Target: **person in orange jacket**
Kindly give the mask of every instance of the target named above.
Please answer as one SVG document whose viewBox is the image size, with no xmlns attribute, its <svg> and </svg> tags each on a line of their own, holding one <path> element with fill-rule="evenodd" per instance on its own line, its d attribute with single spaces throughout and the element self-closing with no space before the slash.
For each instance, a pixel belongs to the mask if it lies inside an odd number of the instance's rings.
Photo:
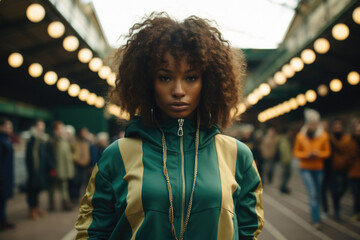
<svg viewBox="0 0 360 240">
<path fill-rule="evenodd" d="M 320 114 L 316 111 L 312 109 L 305 109 L 304 113 L 305 117 L 305 124 L 296 136 L 293 152 L 294 156 L 300 160 L 300 172 L 308 193 L 312 222 L 315 228 L 321 228 L 320 219 L 320 212 L 319 208 L 321 195 L 321 187 L 323 179 L 323 175 L 324 159 L 330 156 L 331 150 L 329 135 L 325 132 L 320 123 Z"/>
</svg>

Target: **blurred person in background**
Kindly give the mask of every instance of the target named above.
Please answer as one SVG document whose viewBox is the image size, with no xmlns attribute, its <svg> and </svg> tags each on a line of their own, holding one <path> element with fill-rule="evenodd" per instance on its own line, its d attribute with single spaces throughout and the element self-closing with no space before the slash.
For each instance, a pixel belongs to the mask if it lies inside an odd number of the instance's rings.
<svg viewBox="0 0 360 240">
<path fill-rule="evenodd" d="M 331 180 L 332 174 L 332 160 L 330 155 L 329 157 L 324 159 L 323 176 L 323 182 L 321 188 L 321 204 L 323 209 L 323 213 L 322 217 L 327 218 L 329 210 L 328 197 L 328 193 L 330 190 L 331 184 L 332 178 Z M 325 120 L 324 120 L 320 122 L 325 132 L 329 134 L 329 122 Z"/>
<path fill-rule="evenodd" d="M 35 220 L 45 215 L 45 212 L 39 208 L 39 193 L 49 187 L 49 176 L 55 177 L 55 165 L 53 159 L 49 155 L 49 151 L 48 136 L 45 132 L 45 124 L 43 120 L 38 119 L 34 123 L 30 130 L 31 136 L 28 144 L 27 142 L 25 159 L 28 178 L 27 181 L 27 202 L 29 206 L 29 217 Z"/>
<path fill-rule="evenodd" d="M 72 147 L 73 147 L 73 146 L 75 139 L 75 128 L 71 125 L 66 125 L 64 126 L 65 128 L 65 132 L 66 138 L 69 142 Z"/>
<path fill-rule="evenodd" d="M 253 138 L 254 126 L 250 124 L 243 124 L 241 127 L 241 138 L 237 140 L 240 140 L 249 147 L 249 148 L 252 152 L 254 148 L 254 140 Z"/>
<path fill-rule="evenodd" d="M 324 160 L 330 156 L 331 150 L 329 135 L 324 131 L 322 126 L 320 123 L 320 114 L 315 110 L 306 108 L 304 111 L 305 121 L 304 125 L 296 136 L 293 152 L 294 156 L 300 160 L 300 173 L 308 193 L 312 224 L 316 229 L 320 229 L 322 227 L 320 219 L 320 210 L 319 210 L 321 198 L 321 187 L 323 179 L 323 174 Z"/>
<path fill-rule="evenodd" d="M 68 211 L 72 210 L 72 205 L 70 199 L 68 187 L 68 181 L 74 177 L 74 166 L 71 147 L 66 135 L 64 123 L 60 121 L 55 121 L 53 124 L 53 136 L 49 141 L 51 148 L 51 155 L 56 165 L 56 175 L 52 181 L 52 186 L 49 192 L 49 210 L 53 212 L 55 208 L 54 203 L 54 192 L 57 188 L 60 192 L 62 202 L 62 206 L 63 210 Z"/>
<path fill-rule="evenodd" d="M 90 142 L 88 138 L 89 132 L 86 127 L 81 127 L 83 128 L 78 129 L 76 138 L 73 145 L 74 151 L 73 158 L 75 166 L 75 175 L 74 179 L 70 183 L 70 194 L 71 200 L 73 204 L 78 204 L 80 196 L 81 189 L 84 184 L 88 181 L 89 173 L 89 168 L 91 164 L 91 155 Z"/>
<path fill-rule="evenodd" d="M 278 145 L 279 157 L 280 163 L 282 167 L 282 175 L 281 180 L 280 191 L 285 194 L 289 194 L 290 192 L 288 185 L 287 187 L 291 174 L 291 161 L 293 157 L 292 148 L 292 144 L 291 140 L 292 136 L 292 131 L 288 128 L 283 128 L 282 133 L 279 137 L 278 140 Z"/>
<path fill-rule="evenodd" d="M 352 135 L 352 144 L 351 144 L 353 151 L 353 155 L 349 162 L 349 168 L 348 175 L 353 196 L 353 215 L 352 220 L 356 221 L 360 221 L 360 123 L 356 123 L 353 128 L 351 133 Z"/>
<path fill-rule="evenodd" d="M 13 197 L 14 179 L 14 153 L 13 146 L 10 140 L 10 136 L 12 135 L 13 131 L 13 127 L 12 123 L 8 118 L 0 117 L 0 231 L 2 231 L 14 228 L 15 226 L 14 224 L 7 221 L 6 208 L 6 203 L 8 199 Z"/>
<path fill-rule="evenodd" d="M 99 155 L 97 145 L 97 137 L 92 133 L 90 131 L 87 138 L 90 144 L 90 165 L 88 169 L 88 173 L 86 178 L 84 182 L 87 183 L 91 175 L 93 168 L 99 159 Z"/>
<path fill-rule="evenodd" d="M 340 221 L 340 202 L 342 197 L 345 193 L 347 189 L 348 181 L 347 176 L 349 168 L 349 164 L 350 160 L 353 156 L 354 146 L 351 145 L 352 139 L 351 135 L 344 133 L 344 129 L 343 122 L 337 119 L 332 122 L 330 138 L 332 152 L 330 157 L 332 170 L 331 173 L 330 188 L 333 201 L 334 209 L 334 214 L 335 220 Z"/>
<path fill-rule="evenodd" d="M 262 139 L 260 147 L 261 155 L 261 156 L 265 163 L 267 168 L 267 177 L 270 184 L 272 183 L 273 177 L 274 172 L 276 164 L 278 161 L 277 157 L 278 153 L 278 136 L 274 127 L 269 127 L 266 132 Z"/>
<path fill-rule="evenodd" d="M 96 140 L 97 138 L 96 142 L 97 152 L 98 156 L 97 159 L 101 159 L 100 158 L 104 150 L 108 147 L 109 143 L 109 134 L 105 132 L 99 132 L 97 135 Z M 96 163 L 96 162 L 92 164 L 95 165 Z"/>
<path fill-rule="evenodd" d="M 263 177 L 263 160 L 261 152 L 261 146 L 263 134 L 263 131 L 261 130 L 256 130 L 254 133 L 254 146 L 252 151 L 254 158 L 255 161 L 257 165 L 258 170 L 261 177 L 262 179 Z"/>
<path fill-rule="evenodd" d="M 247 146 L 234 138 L 220 134 L 218 125 L 225 127 L 231 122 L 231 112 L 240 103 L 241 82 L 244 78 L 245 70 L 244 59 L 231 49 L 218 30 L 206 20 L 193 16 L 186 19 L 182 22 L 177 22 L 164 13 L 154 13 L 139 23 L 135 24 L 130 31 L 129 41 L 117 51 L 117 55 L 121 58 L 116 86 L 111 95 L 115 104 L 120 104 L 121 109 L 130 113 L 131 121 L 125 132 L 125 137 L 115 142 L 108 147 L 95 167 L 82 203 L 76 226 L 78 231 L 77 239 L 140 239 L 256 239 L 263 226 L 262 193 L 262 185 L 251 152 Z"/>
</svg>

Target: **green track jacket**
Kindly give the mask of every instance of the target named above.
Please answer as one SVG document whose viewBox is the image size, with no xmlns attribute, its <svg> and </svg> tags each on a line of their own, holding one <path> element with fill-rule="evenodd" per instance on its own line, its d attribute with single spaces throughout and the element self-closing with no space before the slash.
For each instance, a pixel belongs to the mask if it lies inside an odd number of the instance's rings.
<svg viewBox="0 0 360 240">
<path fill-rule="evenodd" d="M 169 199 L 167 186 L 163 171 L 163 151 L 161 139 L 161 132 L 154 126 L 144 126 L 140 118 L 132 121 L 126 130 L 125 138 L 116 141 L 107 148 L 94 169 L 84 197 L 81 203 L 80 212 L 75 226 L 78 231 L 77 239 L 140 239 L 169 240 L 173 239 L 169 217 Z M 200 127 L 198 158 L 198 172 L 189 222 L 184 235 L 184 240 L 222 240 L 255 239 L 263 227 L 262 187 L 260 178 L 250 150 L 242 143 L 233 138 L 220 134 L 219 128 L 215 126 L 209 129 Z M 178 239 L 185 218 L 191 191 L 194 176 L 195 140 L 196 126 L 191 120 L 185 119 L 183 127 L 183 136 L 178 136 L 179 125 L 177 119 L 172 119 L 160 125 L 165 134 L 167 149 L 167 167 L 173 194 L 174 214 L 174 224 Z"/>
</svg>

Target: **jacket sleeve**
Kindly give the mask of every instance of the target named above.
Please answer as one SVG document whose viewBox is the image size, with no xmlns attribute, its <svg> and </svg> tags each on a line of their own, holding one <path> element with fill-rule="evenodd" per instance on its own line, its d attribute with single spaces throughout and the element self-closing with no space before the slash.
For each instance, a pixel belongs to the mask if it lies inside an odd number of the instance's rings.
<svg viewBox="0 0 360 240">
<path fill-rule="evenodd" d="M 81 202 L 78 218 L 75 227 L 78 231 L 76 239 L 109 239 L 115 227 L 119 213 L 116 212 L 115 207 L 115 196 L 111 178 L 109 172 L 111 160 L 117 157 L 116 152 L 114 152 L 115 147 L 114 145 L 105 150 L 98 164 L 95 165 L 84 196 Z"/>
<path fill-rule="evenodd" d="M 257 239 L 257 237 L 260 233 L 264 224 L 264 215 L 262 201 L 262 192 L 263 192 L 261 180 L 254 160 L 251 151 L 244 145 L 238 142 L 238 157 L 236 171 L 236 179 L 241 189 L 238 197 L 236 201 L 235 210 L 237 216 L 239 239 Z"/>
<path fill-rule="evenodd" d="M 309 156 L 310 152 L 303 147 L 302 144 L 300 133 L 298 133 L 295 140 L 293 150 L 293 154 L 296 158 L 303 159 L 307 158 Z"/>
<path fill-rule="evenodd" d="M 323 143 L 320 149 L 319 148 L 318 156 L 321 158 L 328 158 L 330 156 L 331 152 L 331 146 L 329 136 L 327 133 L 324 133 L 323 139 Z"/>
</svg>

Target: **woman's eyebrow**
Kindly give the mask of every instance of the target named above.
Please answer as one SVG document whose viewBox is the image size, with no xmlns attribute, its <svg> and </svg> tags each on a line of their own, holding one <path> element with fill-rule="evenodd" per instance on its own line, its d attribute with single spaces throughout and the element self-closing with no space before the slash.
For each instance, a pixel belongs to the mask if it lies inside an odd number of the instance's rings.
<svg viewBox="0 0 360 240">
<path fill-rule="evenodd" d="M 168 69 L 161 68 L 157 70 L 159 71 L 163 71 L 168 73 L 172 73 L 172 71 Z"/>
<path fill-rule="evenodd" d="M 192 68 L 185 71 L 185 73 L 187 73 L 192 72 L 198 70 L 194 68 Z"/>
</svg>

